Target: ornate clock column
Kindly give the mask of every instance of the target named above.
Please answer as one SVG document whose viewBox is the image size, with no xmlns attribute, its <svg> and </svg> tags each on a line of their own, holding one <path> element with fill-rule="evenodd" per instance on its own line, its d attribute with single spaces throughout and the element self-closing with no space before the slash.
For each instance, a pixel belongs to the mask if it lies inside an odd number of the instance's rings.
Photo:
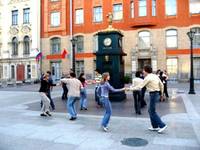
<svg viewBox="0 0 200 150">
<path fill-rule="evenodd" d="M 98 39 L 98 50 L 96 53 L 96 68 L 98 68 L 101 72 L 101 73 L 105 72 L 109 72 L 111 77 L 110 81 L 109 81 L 111 85 L 115 88 L 120 88 L 124 87 L 123 78 L 124 80 L 124 61 L 123 56 L 127 55 L 123 52 L 122 45 L 122 40 L 123 34 L 118 30 L 113 28 L 112 25 L 112 15 L 110 12 L 108 16 L 109 22 L 109 27 L 106 29 L 97 33 Z M 109 96 L 110 100 L 113 101 L 121 101 L 125 99 L 126 97 L 125 92 L 119 92 L 117 93 L 110 93 Z"/>
</svg>

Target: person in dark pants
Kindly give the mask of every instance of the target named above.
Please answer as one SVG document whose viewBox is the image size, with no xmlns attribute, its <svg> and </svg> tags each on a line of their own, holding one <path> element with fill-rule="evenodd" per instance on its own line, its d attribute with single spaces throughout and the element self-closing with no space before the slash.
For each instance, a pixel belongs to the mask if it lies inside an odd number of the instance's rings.
<svg viewBox="0 0 200 150">
<path fill-rule="evenodd" d="M 144 100 L 145 97 L 146 87 L 143 87 L 141 90 L 141 108 L 143 108 L 147 105 L 145 99 Z M 140 78 L 143 79 L 144 79 L 144 76 L 141 70 L 140 73 Z"/>
<path fill-rule="evenodd" d="M 132 87 L 129 88 L 132 90 L 137 90 L 142 89 L 145 85 L 148 91 L 149 91 L 150 101 L 148 110 L 152 127 L 149 128 L 149 130 L 154 131 L 158 131 L 158 133 L 162 133 L 167 127 L 167 125 L 163 122 L 159 116 L 156 111 L 156 103 L 159 102 L 160 97 L 163 98 L 163 94 L 164 88 L 163 84 L 157 75 L 152 73 L 152 68 L 149 66 L 145 66 L 143 70 L 144 76 L 145 76 L 144 81 L 140 84 L 136 86 Z"/>
<path fill-rule="evenodd" d="M 51 76 L 51 72 L 49 71 L 47 71 L 47 73 L 49 76 L 48 84 L 49 82 L 48 87 L 47 96 L 50 100 L 50 105 L 53 111 L 54 109 L 55 111 L 55 105 L 52 98 L 51 97 L 51 92 L 53 88 L 53 86 L 56 86 L 56 84 L 53 84 L 53 81 Z"/>
<path fill-rule="evenodd" d="M 142 95 L 142 91 L 140 90 L 135 90 L 134 92 L 133 90 L 134 104 L 136 114 L 139 114 L 140 116 L 141 112 L 141 105 Z M 139 85 L 140 83 L 141 85 L 143 81 L 144 80 L 140 78 L 140 71 L 137 71 L 135 74 L 135 78 L 133 78 L 132 83 L 132 85 L 133 87 Z"/>
<path fill-rule="evenodd" d="M 164 83 L 164 93 L 166 97 L 167 100 L 169 98 L 168 91 L 167 83 L 168 77 L 167 72 L 168 71 L 164 70 L 163 75 L 164 80 L 163 85 Z"/>
<path fill-rule="evenodd" d="M 63 92 L 61 97 L 62 99 L 63 100 L 67 100 L 68 89 L 66 83 L 62 83 L 64 82 L 61 83 L 62 85 Z M 62 79 L 65 78 L 66 75 L 64 75 L 60 78 Z"/>
<path fill-rule="evenodd" d="M 96 82 L 95 91 L 95 95 L 96 107 L 98 108 L 102 107 L 102 105 L 98 96 L 97 95 L 97 89 L 101 81 L 102 77 L 101 73 L 100 75 L 100 70 L 96 69 L 95 72 L 95 84 Z"/>
</svg>

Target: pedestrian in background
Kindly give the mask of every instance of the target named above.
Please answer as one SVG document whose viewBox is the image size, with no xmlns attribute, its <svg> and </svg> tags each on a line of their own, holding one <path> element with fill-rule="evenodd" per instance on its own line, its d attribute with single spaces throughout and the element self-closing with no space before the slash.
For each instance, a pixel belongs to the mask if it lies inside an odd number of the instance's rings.
<svg viewBox="0 0 200 150">
<path fill-rule="evenodd" d="M 168 79 L 168 75 L 166 70 L 164 70 L 163 72 L 164 84 L 163 82 L 164 86 L 164 93 L 167 100 L 169 98 L 168 91 L 167 81 Z"/>
<path fill-rule="evenodd" d="M 147 105 L 145 99 L 144 100 L 145 97 L 146 87 L 143 87 L 141 91 L 142 92 L 141 95 L 141 108 L 143 108 Z M 140 71 L 140 77 L 143 81 L 144 79 L 144 75 L 142 71 Z"/>
<path fill-rule="evenodd" d="M 61 99 L 62 97 L 62 100 L 67 100 L 68 89 L 66 83 L 63 83 L 62 81 L 62 87 L 63 91 L 62 95 Z M 66 75 L 64 75 L 60 78 L 62 79 L 68 76 Z"/>
<path fill-rule="evenodd" d="M 85 73 L 81 73 L 78 79 L 79 79 L 82 85 L 82 87 L 80 93 L 80 110 L 87 110 L 87 98 L 86 87 L 87 83 L 86 85 L 86 80 L 84 74 Z"/>
<path fill-rule="evenodd" d="M 68 95 L 67 106 L 67 110 L 70 116 L 70 119 L 68 120 L 76 120 L 77 118 L 77 112 L 75 106 L 75 102 L 80 99 L 80 91 L 82 86 L 81 82 L 77 79 L 76 78 L 76 74 L 73 72 L 70 73 L 70 78 L 65 78 L 61 79 L 61 82 L 66 83 L 66 84 L 68 88 Z"/>
<path fill-rule="evenodd" d="M 142 91 L 143 90 L 139 89 L 134 91 L 133 92 L 134 103 L 135 113 L 140 115 L 141 113 L 141 105 L 142 95 Z M 140 84 L 142 84 L 143 80 L 143 79 L 140 78 L 140 76 L 141 72 L 139 71 L 138 70 L 135 74 L 135 78 L 132 79 L 132 87 L 136 86 Z"/>
<path fill-rule="evenodd" d="M 48 91 L 49 82 L 48 84 L 49 79 L 49 75 L 47 74 L 45 74 L 42 76 L 41 83 L 39 91 L 41 97 L 42 103 L 41 113 L 42 112 L 40 115 L 41 116 L 51 116 L 50 109 L 49 111 L 50 103 L 50 99 L 47 97 Z"/>
<path fill-rule="evenodd" d="M 105 109 L 105 113 L 103 118 L 102 121 L 101 125 L 103 130 L 106 132 L 108 131 L 108 125 L 112 112 L 112 108 L 109 98 L 109 91 L 116 92 L 124 91 L 125 89 L 126 88 L 117 89 L 113 88 L 109 83 L 108 81 L 110 80 L 110 76 L 108 72 L 102 74 L 102 79 L 99 86 L 98 86 L 97 90 L 97 94 L 99 94 L 96 96 L 100 97 L 100 100 L 103 105 L 103 106 Z"/>
<path fill-rule="evenodd" d="M 158 131 L 158 133 L 162 133 L 167 127 L 167 126 L 161 119 L 158 115 L 156 111 L 156 103 L 159 102 L 160 97 L 163 98 L 163 92 L 164 88 L 163 84 L 157 75 L 152 73 L 152 68 L 149 66 L 145 66 L 143 70 L 143 72 L 145 77 L 143 83 L 138 85 L 134 87 L 130 87 L 131 90 L 137 90 L 142 89 L 145 85 L 149 93 L 150 97 L 150 101 L 148 110 L 152 127 L 149 128 L 149 130 L 154 131 Z M 160 94 L 161 92 L 161 96 Z"/>
<path fill-rule="evenodd" d="M 96 107 L 98 108 L 102 107 L 102 105 L 100 101 L 98 96 L 97 95 L 97 89 L 102 79 L 102 74 L 101 76 L 100 71 L 101 70 L 97 69 L 95 71 L 95 84 L 96 82 L 95 91 L 95 95 Z"/>
<path fill-rule="evenodd" d="M 47 95 L 50 100 L 50 105 L 53 111 L 54 109 L 55 111 L 55 105 L 53 99 L 51 97 L 51 91 L 53 90 L 53 86 L 55 86 L 57 85 L 53 83 L 53 80 L 51 75 L 51 71 L 47 71 L 48 77 L 49 75 L 48 84 L 49 82 L 48 86 L 48 90 Z"/>
</svg>

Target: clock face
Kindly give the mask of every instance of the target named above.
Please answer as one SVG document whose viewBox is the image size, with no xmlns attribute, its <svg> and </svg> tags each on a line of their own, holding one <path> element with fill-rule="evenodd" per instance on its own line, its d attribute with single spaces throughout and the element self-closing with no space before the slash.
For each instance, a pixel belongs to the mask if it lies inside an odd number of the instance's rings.
<svg viewBox="0 0 200 150">
<path fill-rule="evenodd" d="M 111 38 L 105 38 L 103 42 L 105 46 L 110 46 L 112 42 Z"/>
</svg>

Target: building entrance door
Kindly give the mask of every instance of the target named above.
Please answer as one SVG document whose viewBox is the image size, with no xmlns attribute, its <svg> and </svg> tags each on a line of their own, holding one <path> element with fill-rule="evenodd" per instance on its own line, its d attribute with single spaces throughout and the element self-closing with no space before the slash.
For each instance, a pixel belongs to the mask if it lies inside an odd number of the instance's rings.
<svg viewBox="0 0 200 150">
<path fill-rule="evenodd" d="M 51 67 L 52 77 L 53 81 L 55 81 L 60 80 L 61 76 L 61 72 L 60 63 L 58 62 L 53 62 L 55 63 L 51 63 Z"/>
<path fill-rule="evenodd" d="M 142 71 L 144 66 L 146 65 L 150 65 L 151 67 L 151 59 L 138 59 L 138 70 Z"/>
<path fill-rule="evenodd" d="M 19 65 L 21 64 L 17 65 L 17 81 L 24 81 L 25 79 L 25 68 L 23 64 Z"/>
</svg>

